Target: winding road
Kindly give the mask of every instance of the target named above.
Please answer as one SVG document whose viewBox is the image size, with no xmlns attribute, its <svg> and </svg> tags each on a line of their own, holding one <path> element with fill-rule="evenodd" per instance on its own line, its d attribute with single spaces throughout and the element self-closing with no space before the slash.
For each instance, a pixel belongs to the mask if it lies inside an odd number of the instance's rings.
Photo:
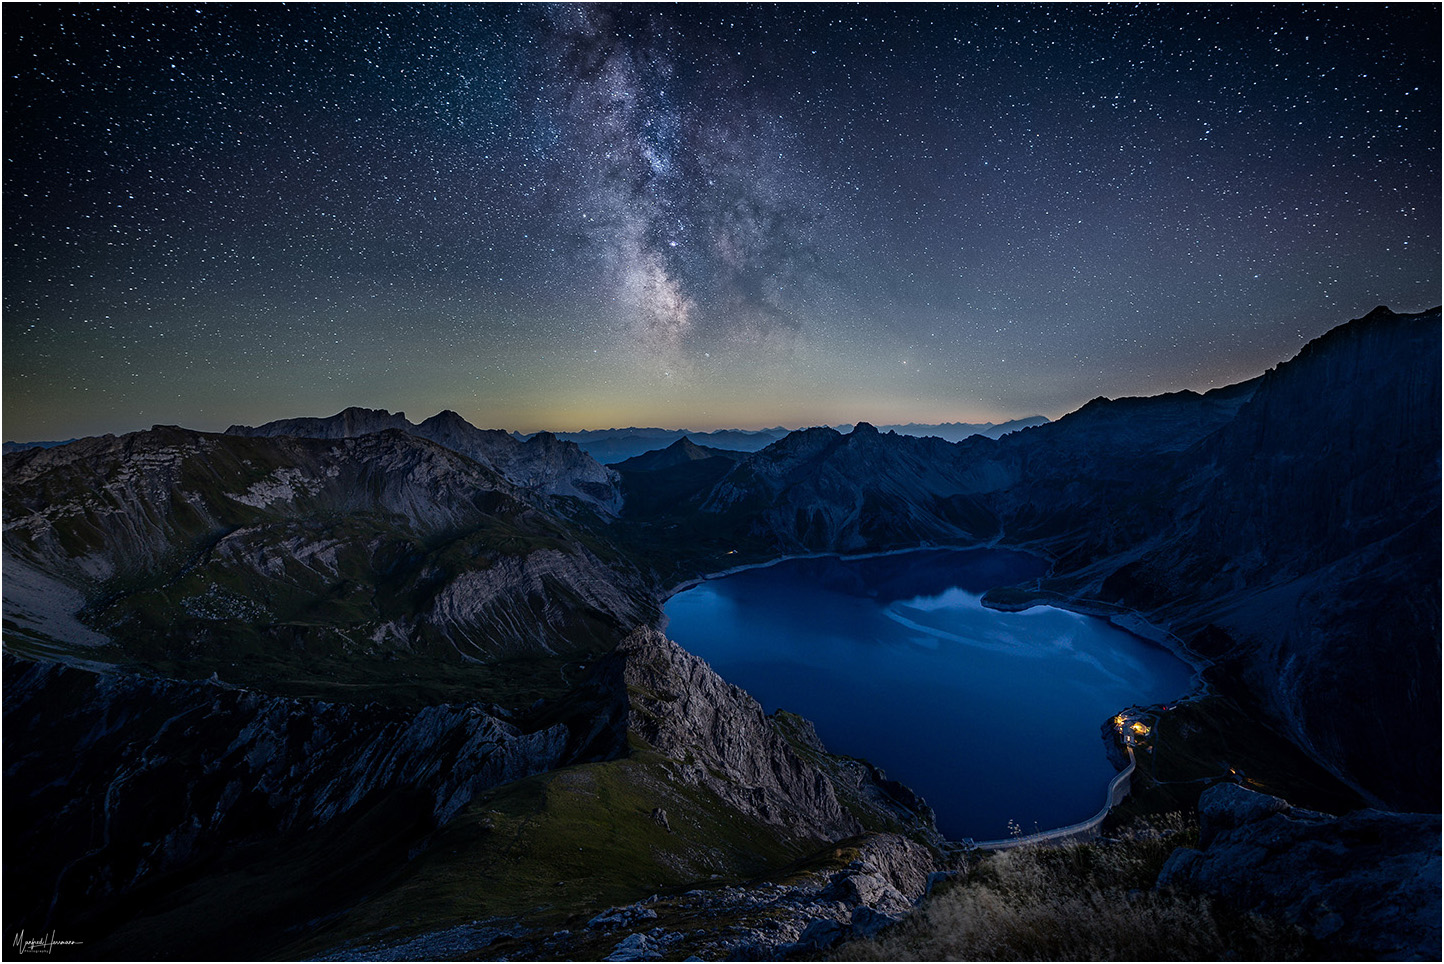
<svg viewBox="0 0 1444 964">
<path fill-rule="evenodd" d="M 976 842 L 972 845 L 979 850 L 1005 850 L 1030 845 L 1091 839 L 1097 835 L 1099 827 L 1112 808 L 1117 805 L 1128 795 L 1130 788 L 1129 780 L 1135 769 L 1136 761 L 1132 745 L 1125 747 L 1129 760 L 1127 766 L 1114 777 L 1108 786 L 1105 804 L 1099 812 L 1086 820 L 1060 828 L 997 840 Z"/>
</svg>

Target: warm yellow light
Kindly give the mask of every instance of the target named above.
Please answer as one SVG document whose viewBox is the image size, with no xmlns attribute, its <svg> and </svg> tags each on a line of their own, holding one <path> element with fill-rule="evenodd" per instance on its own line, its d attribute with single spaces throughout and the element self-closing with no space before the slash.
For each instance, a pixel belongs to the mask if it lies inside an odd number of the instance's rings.
<svg viewBox="0 0 1444 964">
<path fill-rule="evenodd" d="M 1134 732 L 1140 735 L 1145 735 L 1149 732 L 1149 728 L 1141 722 L 1136 722 L 1131 725 Z"/>
</svg>

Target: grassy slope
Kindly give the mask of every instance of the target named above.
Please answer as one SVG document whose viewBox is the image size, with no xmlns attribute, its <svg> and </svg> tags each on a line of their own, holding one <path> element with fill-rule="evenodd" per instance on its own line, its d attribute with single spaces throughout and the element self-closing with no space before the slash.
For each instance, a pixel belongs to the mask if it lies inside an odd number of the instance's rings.
<svg viewBox="0 0 1444 964">
<path fill-rule="evenodd" d="M 486 918 L 516 918 L 543 932 L 577 928 L 604 908 L 706 883 L 733 883 L 787 864 L 809 851 L 807 844 L 779 839 L 774 833 L 737 813 L 708 792 L 678 779 L 672 762 L 646 749 L 626 759 L 566 768 L 515 782 L 483 795 L 431 839 L 427 848 L 386 891 L 356 906 L 285 952 L 304 957 L 352 941 L 359 948 L 378 936 L 389 942 Z M 670 831 L 650 816 L 658 806 L 667 812 Z"/>
</svg>

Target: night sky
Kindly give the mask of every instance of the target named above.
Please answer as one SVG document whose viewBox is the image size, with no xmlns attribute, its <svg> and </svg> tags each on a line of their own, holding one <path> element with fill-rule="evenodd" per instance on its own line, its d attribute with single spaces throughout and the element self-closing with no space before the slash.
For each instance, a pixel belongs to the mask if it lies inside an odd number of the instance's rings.
<svg viewBox="0 0 1444 964">
<path fill-rule="evenodd" d="M 630 425 L 698 428 L 992 420 L 1067 412 L 1091 398 L 1213 387 L 1259 374 L 1332 326 L 1383 304 L 1408 312 L 1440 302 L 1440 9 L 1438 5 L 1258 6 L 339 6 L 4 6 L 4 438 L 51 439 L 176 423 L 205 430 L 363 405 L 404 411 L 415 421 L 450 407 L 481 427 L 560 431 Z"/>
</svg>

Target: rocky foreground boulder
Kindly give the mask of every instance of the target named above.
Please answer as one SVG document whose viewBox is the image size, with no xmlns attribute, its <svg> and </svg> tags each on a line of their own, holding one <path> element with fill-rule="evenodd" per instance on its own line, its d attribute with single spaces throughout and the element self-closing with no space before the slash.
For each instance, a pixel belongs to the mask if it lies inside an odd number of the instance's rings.
<svg viewBox="0 0 1444 964">
<path fill-rule="evenodd" d="M 1441 943 L 1440 909 L 1441 899 L 1440 814 L 1395 813 L 1366 809 L 1336 817 L 1289 806 L 1287 801 L 1233 784 L 1219 784 L 1204 792 L 1200 800 L 1200 849 L 1180 848 L 1169 858 L 1159 877 L 1159 887 L 1173 887 L 1214 895 L 1239 911 L 1259 913 L 1287 921 L 1331 947 L 1348 946 L 1366 958 L 1439 960 Z"/>
</svg>

